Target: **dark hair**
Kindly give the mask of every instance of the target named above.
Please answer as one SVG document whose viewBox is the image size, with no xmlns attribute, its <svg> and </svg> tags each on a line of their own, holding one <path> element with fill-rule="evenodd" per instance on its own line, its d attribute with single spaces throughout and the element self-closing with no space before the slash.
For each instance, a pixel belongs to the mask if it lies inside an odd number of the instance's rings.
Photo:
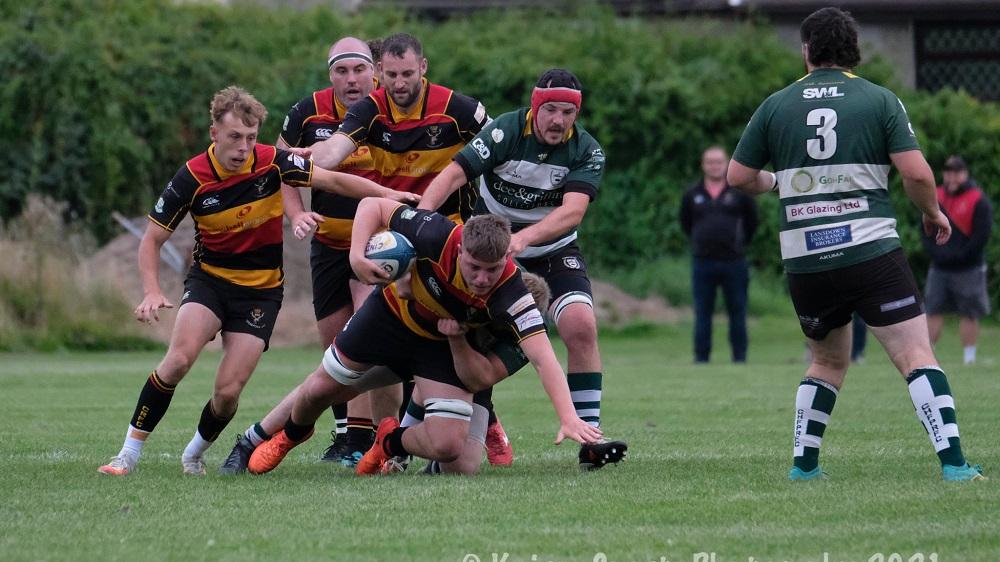
<svg viewBox="0 0 1000 562">
<path fill-rule="evenodd" d="M 375 38 L 365 41 L 371 52 L 373 61 L 379 61 L 381 58 L 383 39 L 379 38 Z"/>
<path fill-rule="evenodd" d="M 582 85 L 578 78 L 571 72 L 567 70 L 558 68 L 554 68 L 544 72 L 537 81 L 536 87 L 543 88 L 563 87 L 578 90 L 582 90 Z"/>
<path fill-rule="evenodd" d="M 837 8 L 827 7 L 814 12 L 803 21 L 800 28 L 801 41 L 808 45 L 808 62 L 814 66 L 837 66 L 847 68 L 852 68 L 858 65 L 861 59 L 858 44 L 858 31 L 856 22 L 850 14 Z"/>
<path fill-rule="evenodd" d="M 405 54 L 407 50 L 412 50 L 418 57 L 422 57 L 422 47 L 420 42 L 414 36 L 404 33 L 400 33 L 389 36 L 382 40 L 379 59 L 390 53 L 395 57 L 402 58 Z"/>
</svg>

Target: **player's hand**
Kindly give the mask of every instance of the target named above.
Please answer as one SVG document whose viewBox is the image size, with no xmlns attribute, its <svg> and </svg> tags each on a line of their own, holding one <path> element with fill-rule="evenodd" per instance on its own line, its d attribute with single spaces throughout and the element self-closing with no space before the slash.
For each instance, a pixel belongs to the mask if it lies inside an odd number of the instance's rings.
<svg viewBox="0 0 1000 562">
<path fill-rule="evenodd" d="M 581 444 L 597 442 L 603 436 L 603 432 L 598 428 L 592 426 L 578 417 L 574 417 L 570 419 L 562 422 L 558 433 L 554 443 L 558 445 L 565 439 L 568 438 Z"/>
<path fill-rule="evenodd" d="M 527 245 L 525 241 L 520 237 L 518 233 L 514 233 L 511 237 L 508 249 L 508 253 L 512 259 L 513 258 L 520 254 L 524 250 Z"/>
<path fill-rule="evenodd" d="M 386 285 L 389 281 L 389 273 L 384 270 L 371 260 L 364 257 L 357 257 L 352 254 L 350 256 L 350 263 L 353 270 L 359 281 L 368 285 Z"/>
<path fill-rule="evenodd" d="M 469 329 L 453 319 L 442 319 L 444 318 L 438 320 L 437 327 L 439 332 L 446 337 L 455 337 L 464 335 Z"/>
<path fill-rule="evenodd" d="M 312 154 L 311 148 L 305 147 L 290 147 L 285 149 L 286 151 L 304 158 L 311 158 Z"/>
<path fill-rule="evenodd" d="M 306 238 L 319 223 L 325 221 L 324 217 L 317 213 L 309 211 L 305 211 L 293 217 L 290 221 L 293 227 L 293 233 L 296 238 L 300 240 Z"/>
<path fill-rule="evenodd" d="M 396 293 L 400 298 L 412 300 L 413 296 L 411 282 L 411 272 L 408 271 L 395 281 L 396 289 Z"/>
<path fill-rule="evenodd" d="M 161 293 L 146 294 L 142 301 L 133 312 L 138 321 L 148 323 L 159 320 L 158 313 L 159 309 L 164 308 L 173 308 L 174 305 Z"/>
<path fill-rule="evenodd" d="M 924 231 L 928 236 L 934 236 L 937 245 L 943 245 L 949 240 L 952 230 L 950 222 L 946 215 L 938 209 L 934 214 L 930 215 L 926 214 L 922 214 L 922 219 Z"/>
<path fill-rule="evenodd" d="M 420 202 L 421 198 L 419 194 L 388 189 L 386 193 L 386 198 L 399 202 L 411 205 L 415 205 Z"/>
</svg>

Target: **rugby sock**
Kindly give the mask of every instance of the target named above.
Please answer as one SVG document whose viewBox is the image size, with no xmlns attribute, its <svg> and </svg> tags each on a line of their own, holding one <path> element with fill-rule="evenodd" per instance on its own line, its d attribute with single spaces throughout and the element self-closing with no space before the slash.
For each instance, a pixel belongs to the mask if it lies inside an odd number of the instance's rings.
<svg viewBox="0 0 1000 562">
<path fill-rule="evenodd" d="M 906 379 L 910 395 L 918 418 L 926 431 L 942 464 L 957 466 L 965 466 L 966 462 L 961 447 L 954 403 L 946 376 L 937 365 L 915 369 Z"/>
<path fill-rule="evenodd" d="M 205 441 L 210 443 L 215 441 L 231 420 L 235 415 L 235 410 L 229 417 L 221 417 L 217 415 L 212 407 L 212 400 L 210 399 L 206 404 L 202 411 L 198 426 L 197 431 Z"/>
<path fill-rule="evenodd" d="M 331 406 L 331 410 L 335 419 L 336 432 L 337 436 L 346 433 L 348 429 L 348 425 L 347 402 Z"/>
<path fill-rule="evenodd" d="M 794 428 L 793 461 L 794 466 L 805 472 L 813 471 L 818 465 L 818 458 L 823 436 L 838 395 L 836 388 L 823 381 L 807 377 L 801 381 L 796 395 L 795 404 L 796 412 Z"/>
<path fill-rule="evenodd" d="M 271 437 L 258 422 L 252 425 L 244 432 L 244 436 L 256 447 Z"/>
<path fill-rule="evenodd" d="M 297 424 L 289 417 L 284 427 L 285 435 L 291 440 L 295 442 L 303 442 L 312 432 L 315 424 L 301 425 Z"/>
<path fill-rule="evenodd" d="M 359 432 L 364 435 L 374 433 L 375 427 L 371 418 L 353 417 L 347 417 L 346 430 L 348 436 Z"/>
<path fill-rule="evenodd" d="M 976 346 L 974 345 L 964 347 L 964 354 L 963 363 L 966 365 L 970 365 L 976 363 Z"/>
<path fill-rule="evenodd" d="M 492 425 L 498 421 L 495 413 L 494 406 L 491 400 L 488 403 L 488 421 L 487 425 L 488 427 Z"/>
<path fill-rule="evenodd" d="M 405 413 L 400 424 L 401 427 L 410 427 L 419 424 L 424 420 L 425 410 L 423 406 L 415 403 L 411 398 L 407 405 Z"/>
<path fill-rule="evenodd" d="M 168 408 L 177 385 L 171 385 L 163 382 L 154 369 L 150 375 L 140 393 L 138 400 L 130 425 L 134 429 L 147 434 L 153 431 L 166 412 Z"/>
<path fill-rule="evenodd" d="M 593 427 L 600 427 L 600 407 L 602 390 L 602 372 L 581 372 L 579 373 L 568 373 L 567 381 L 577 416 Z"/>
<path fill-rule="evenodd" d="M 398 427 L 385 438 L 382 443 L 383 452 L 390 457 L 396 456 L 401 457 L 405 457 L 410 455 L 403 445 L 402 440 L 402 436 L 407 428 L 402 427 Z"/>
</svg>

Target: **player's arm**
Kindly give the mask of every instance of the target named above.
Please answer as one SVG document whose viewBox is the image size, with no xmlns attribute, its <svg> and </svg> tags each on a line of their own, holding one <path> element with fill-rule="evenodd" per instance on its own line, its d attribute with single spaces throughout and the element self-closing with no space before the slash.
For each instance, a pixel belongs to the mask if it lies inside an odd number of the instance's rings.
<svg viewBox="0 0 1000 562">
<path fill-rule="evenodd" d="M 356 150 L 357 146 L 351 137 L 342 133 L 336 133 L 328 139 L 314 144 L 309 147 L 312 157 L 314 163 L 317 167 L 332 170 L 338 166 L 352 153 Z"/>
<path fill-rule="evenodd" d="M 171 231 L 150 220 L 139 245 L 138 256 L 138 265 L 141 277 L 144 294 L 143 298 L 134 311 L 137 320 L 148 323 L 159 320 L 157 311 L 161 308 L 173 308 L 173 304 L 165 297 L 159 283 L 159 271 L 160 249 L 173 233 Z"/>
<path fill-rule="evenodd" d="M 453 161 L 437 175 L 427 187 L 420 202 L 419 209 L 436 210 L 462 185 L 468 182 L 465 170 L 457 162 Z"/>
<path fill-rule="evenodd" d="M 378 184 L 366 178 L 346 173 L 327 170 L 323 168 L 314 166 L 311 182 L 311 186 L 324 191 L 335 193 L 357 199 L 363 199 L 367 197 L 384 198 L 409 204 L 420 202 L 421 196 L 414 193 L 397 191 Z"/>
<path fill-rule="evenodd" d="M 937 198 L 934 174 L 920 150 L 916 149 L 890 154 L 890 159 L 900 174 L 906 195 L 922 213 L 922 220 L 925 233 L 933 237 L 938 245 L 944 245 L 951 236 L 951 223 L 941 210 Z"/>
<path fill-rule="evenodd" d="M 523 339 L 520 343 L 521 348 L 536 370 L 544 388 L 552 403 L 560 422 L 560 428 L 555 441 L 558 445 L 565 437 L 581 443 L 595 442 L 603 434 L 599 429 L 589 425 L 577 416 L 571 398 L 565 375 L 555 355 L 549 339 L 542 331 Z"/>
<path fill-rule="evenodd" d="M 368 240 L 378 231 L 387 228 L 393 212 L 401 205 L 397 202 L 389 199 L 371 197 L 362 199 L 358 206 L 353 223 L 349 258 L 352 268 L 360 281 L 367 284 L 385 283 L 388 279 L 389 274 L 373 262 L 365 257 L 365 251 Z"/>
<path fill-rule="evenodd" d="M 507 377 L 508 373 L 505 365 L 497 356 L 491 353 L 485 355 L 479 352 L 472 347 L 465 335 L 467 330 L 463 326 L 453 319 L 438 319 L 438 331 L 447 337 L 458 376 L 467 389 L 474 393 L 490 387 Z"/>
<path fill-rule="evenodd" d="M 306 237 L 319 223 L 325 220 L 322 215 L 305 209 L 299 190 L 282 182 L 281 187 L 284 214 L 288 219 L 293 228 L 294 235 L 300 240 Z M 287 150 L 291 148 L 280 134 L 275 144 L 278 149 Z"/>
<path fill-rule="evenodd" d="M 729 163 L 727 174 L 727 182 L 730 186 L 752 195 L 755 195 L 777 190 L 777 178 L 775 174 L 769 171 L 750 168 L 732 159 Z"/>
<path fill-rule="evenodd" d="M 510 249 L 512 256 L 517 256 L 525 247 L 553 239 L 575 228 L 581 223 L 589 205 L 591 197 L 587 193 L 575 192 L 566 192 L 563 196 L 562 204 L 540 221 L 513 234 L 511 238 Z"/>
</svg>

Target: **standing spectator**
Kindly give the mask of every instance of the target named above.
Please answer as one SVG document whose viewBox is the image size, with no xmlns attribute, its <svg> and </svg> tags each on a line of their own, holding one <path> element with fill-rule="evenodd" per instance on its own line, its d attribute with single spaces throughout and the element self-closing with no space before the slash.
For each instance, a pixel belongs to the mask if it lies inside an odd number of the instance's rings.
<svg viewBox="0 0 1000 562">
<path fill-rule="evenodd" d="M 985 247 L 991 233 L 993 214 L 991 203 L 970 176 L 966 163 L 960 156 L 953 155 L 944 163 L 943 184 L 937 188 L 937 200 L 952 225 L 954 234 L 945 245 L 936 245 L 931 237 L 921 236 L 932 263 L 926 280 L 925 295 L 931 343 L 936 343 L 940 335 L 944 313 L 956 313 L 960 316 L 959 331 L 964 351 L 964 365 L 974 364 L 976 359 L 976 344 L 979 328 L 978 319 L 991 312 L 986 283 Z"/>
<path fill-rule="evenodd" d="M 721 285 L 729 318 L 729 338 L 733 362 L 745 362 L 748 342 L 746 324 L 749 272 L 745 256 L 748 243 L 752 238 L 758 223 L 756 204 L 750 196 L 729 187 L 726 181 L 728 154 L 722 147 L 713 146 L 706 149 L 702 156 L 703 179 L 689 188 L 682 199 L 680 219 L 683 230 L 691 240 L 692 256 L 692 289 L 695 313 L 694 358 L 696 363 L 707 363 L 711 352 L 712 322 L 717 288 Z"/>
</svg>

